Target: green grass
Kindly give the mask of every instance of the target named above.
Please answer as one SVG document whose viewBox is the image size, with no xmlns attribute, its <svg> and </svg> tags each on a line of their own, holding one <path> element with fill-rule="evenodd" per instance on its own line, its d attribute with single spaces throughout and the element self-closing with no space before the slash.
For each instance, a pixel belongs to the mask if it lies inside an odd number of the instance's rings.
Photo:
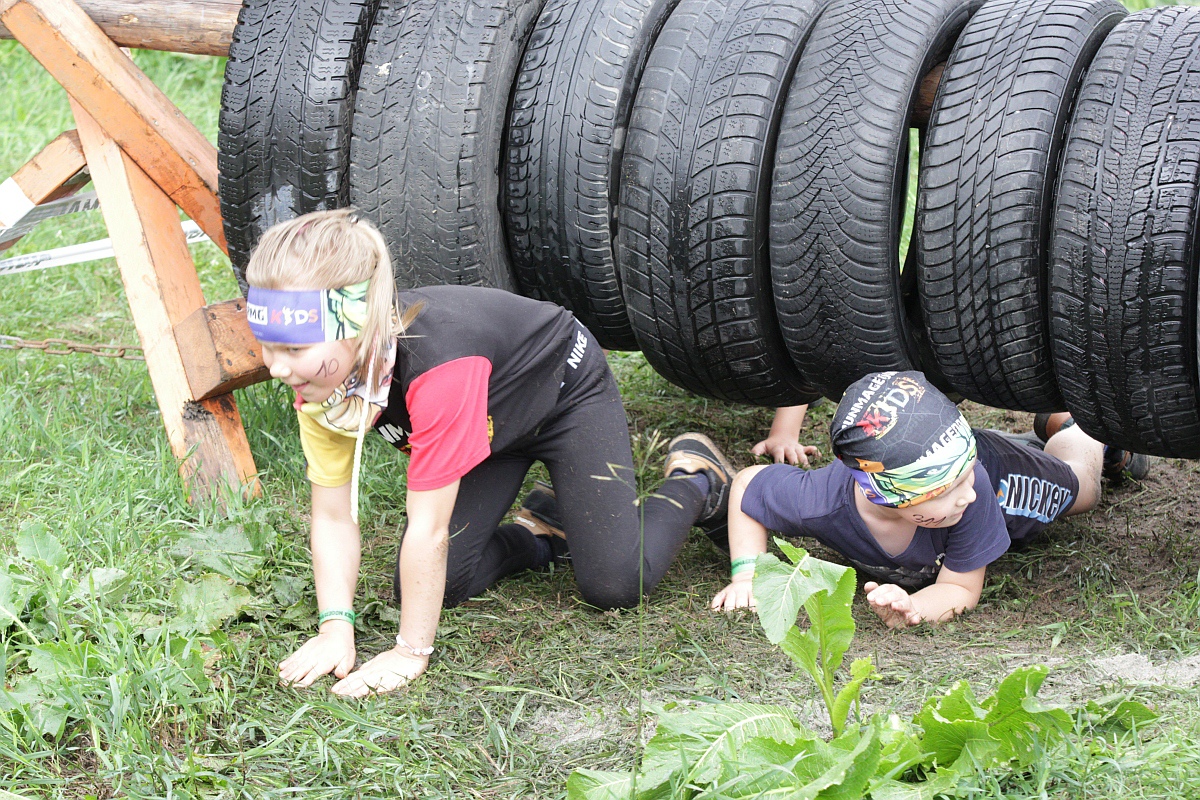
<svg viewBox="0 0 1200 800">
<path fill-rule="evenodd" d="M 307 493 L 293 415 L 279 386 L 258 385 L 236 395 L 264 484 L 264 498 L 220 512 L 186 503 L 144 366 L 135 362 L 2 350 L 0 365 L 0 605 L 20 591 L 31 595 L 17 625 L 0 621 L 0 656 L 6 693 L 0 696 L 0 788 L 35 798 L 560 797 L 571 769 L 631 769 L 654 707 L 713 698 L 786 703 L 819 727 L 820 699 L 746 617 L 712 615 L 705 608 L 728 568 L 705 542 L 693 540 L 643 611 L 600 613 L 581 604 L 569 572 L 519 576 L 444 616 L 429 676 L 404 693 L 361 702 L 335 700 L 326 687 L 300 692 L 275 685 L 275 665 L 310 634 L 316 618 L 306 542 Z M 1048 659 L 1057 669 L 1042 694 L 1064 698 L 1092 697 L 1114 687 L 1092 664 L 1096 657 L 1137 651 L 1159 664 L 1200 654 L 1194 502 L 1200 483 L 1195 463 L 1161 463 L 1147 485 L 1111 492 L 1098 512 L 1057 526 L 1046 545 L 1001 559 L 978 613 L 940 629 L 890 635 L 858 604 L 859 636 L 850 655 L 874 653 L 885 680 L 867 690 L 866 705 L 911 714 L 928 694 L 965 677 L 983 688 L 1017 664 Z M 1162 687 L 1136 690 L 1163 713 L 1163 722 L 1134 741 L 1073 743 L 1047 756 L 1042 771 L 1001 785 L 981 778 L 978 797 L 1194 797 L 1200 794 L 1200 711 L 1193 689 Z M 56 336 L 91 342 L 137 342 L 115 263 L 105 261 L 0 278 L 0 333 L 33 338 Z M 684 429 L 706 430 L 742 463 L 769 425 L 770 412 L 692 398 L 658 378 L 639 355 L 615 354 L 611 360 L 626 396 L 641 480 L 653 487 L 664 440 Z M 403 516 L 403 464 L 377 437 L 366 447 L 360 654 L 381 651 L 396 628 L 389 576 Z M 71 122 L 64 94 L 17 44 L 0 41 L 0 178 L 8 175 Z M 222 70 L 219 60 L 138 52 L 139 63 L 214 140 Z M 249 601 L 209 635 L 170 629 L 185 612 L 179 588 L 221 571 L 238 576 Z M 10 253 L 18 254 L 105 236 L 98 213 L 43 226 Z M 193 248 L 208 300 L 232 298 L 237 292 L 227 263 L 213 247 Z M 248 548 L 234 565 L 197 554 L 197 546 L 225 534 Z M 973 421 L 1009 429 L 1028 425 L 1028 416 L 971 407 Z M 805 438 L 827 452 L 828 403 L 813 410 Z M 43 736 L 37 728 L 55 728 L 56 714 L 64 717 L 61 736 Z M 45 567 L 27 557 L 39 542 Z"/>
</svg>

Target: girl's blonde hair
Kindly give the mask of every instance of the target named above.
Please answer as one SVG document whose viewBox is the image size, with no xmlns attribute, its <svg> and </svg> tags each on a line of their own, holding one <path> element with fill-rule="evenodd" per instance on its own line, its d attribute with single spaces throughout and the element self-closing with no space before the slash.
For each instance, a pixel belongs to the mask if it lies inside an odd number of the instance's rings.
<svg viewBox="0 0 1200 800">
<path fill-rule="evenodd" d="M 420 305 L 404 310 L 399 303 L 387 244 L 378 229 L 352 208 L 314 212 L 274 225 L 264 233 L 253 251 L 246 269 L 246 282 L 258 288 L 281 290 L 316 290 L 337 288 L 369 280 L 366 323 L 358 338 L 357 357 L 359 382 L 367 382 L 374 358 L 373 373 L 378 376 L 382 374 L 387 347 L 383 346 L 387 337 L 400 336 L 420 311 Z"/>
</svg>

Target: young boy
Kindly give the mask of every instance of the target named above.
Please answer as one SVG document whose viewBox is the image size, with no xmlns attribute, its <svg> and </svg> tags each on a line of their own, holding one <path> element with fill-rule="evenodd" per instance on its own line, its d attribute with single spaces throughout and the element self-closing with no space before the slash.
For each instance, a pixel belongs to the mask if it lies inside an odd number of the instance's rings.
<svg viewBox="0 0 1200 800">
<path fill-rule="evenodd" d="M 790 536 L 810 536 L 840 553 L 868 580 L 863 587 L 872 610 L 892 629 L 948 620 L 978 604 L 987 567 L 1013 544 L 1028 539 L 1055 519 L 1092 510 L 1099 498 L 1105 447 L 1075 426 L 1065 425 L 1041 449 L 997 431 L 973 430 L 953 403 L 916 372 L 887 372 L 868 375 L 847 389 L 830 424 L 835 461 L 811 472 L 780 464 L 750 467 L 738 473 L 730 494 L 729 541 L 733 570 L 731 583 L 711 600 L 714 610 L 754 606 L 752 581 L 754 558 L 766 550 L 768 529 Z"/>
</svg>

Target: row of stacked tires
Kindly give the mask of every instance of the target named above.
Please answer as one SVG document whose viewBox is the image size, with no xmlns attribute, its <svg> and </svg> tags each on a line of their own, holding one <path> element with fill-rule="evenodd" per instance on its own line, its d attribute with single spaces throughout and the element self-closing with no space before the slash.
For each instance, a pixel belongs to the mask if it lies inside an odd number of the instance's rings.
<svg viewBox="0 0 1200 800">
<path fill-rule="evenodd" d="M 946 390 L 992 406 L 1029 411 L 1070 410 L 1089 434 L 1140 452 L 1200 458 L 1200 371 L 1197 343 L 1197 278 L 1200 273 L 1200 7 L 1162 7 L 1129 15 L 1117 0 L 407 0 L 244 0 L 226 71 L 219 136 L 222 204 L 233 263 L 239 275 L 258 236 L 273 223 L 308 211 L 354 205 L 378 224 L 392 247 L 399 287 L 444 283 L 485 284 L 557 302 L 573 310 L 607 348 L 641 350 L 660 374 L 695 393 L 737 402 L 782 406 L 834 396 L 866 371 L 921 368 Z M 900 249 L 909 176 L 910 128 L 921 140 L 916 214 L 905 262 Z"/>
</svg>

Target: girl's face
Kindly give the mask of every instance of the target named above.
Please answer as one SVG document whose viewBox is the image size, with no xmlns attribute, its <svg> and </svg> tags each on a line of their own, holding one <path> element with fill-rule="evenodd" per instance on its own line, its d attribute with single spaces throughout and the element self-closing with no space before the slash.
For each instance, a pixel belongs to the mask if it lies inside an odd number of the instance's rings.
<svg viewBox="0 0 1200 800">
<path fill-rule="evenodd" d="M 912 506 L 894 510 L 908 520 L 926 528 L 941 528 L 953 526 L 961 520 L 968 506 L 975 501 L 977 496 L 974 489 L 975 475 L 973 461 L 969 467 L 950 487 L 947 491 L 938 496 Z"/>
<path fill-rule="evenodd" d="M 320 403 L 327 399 L 349 376 L 356 359 L 357 339 L 343 339 L 334 341 L 303 345 L 261 343 L 264 364 L 268 367 L 271 375 L 296 390 L 305 402 Z"/>
</svg>

